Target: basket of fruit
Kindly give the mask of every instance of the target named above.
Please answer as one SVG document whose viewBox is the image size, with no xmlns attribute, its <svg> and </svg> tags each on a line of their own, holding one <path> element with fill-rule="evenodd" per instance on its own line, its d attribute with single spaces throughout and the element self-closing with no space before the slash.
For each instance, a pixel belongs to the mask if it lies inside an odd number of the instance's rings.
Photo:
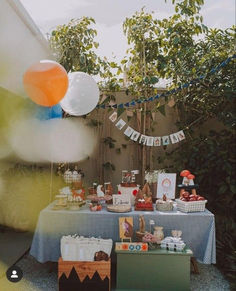
<svg viewBox="0 0 236 291">
<path fill-rule="evenodd" d="M 200 212 L 205 211 L 205 206 L 207 202 L 207 201 L 203 196 L 191 194 L 191 195 L 186 191 L 185 191 L 180 199 L 176 199 L 177 205 L 177 209 L 181 211 L 182 212 L 188 213 L 189 212 Z"/>
</svg>

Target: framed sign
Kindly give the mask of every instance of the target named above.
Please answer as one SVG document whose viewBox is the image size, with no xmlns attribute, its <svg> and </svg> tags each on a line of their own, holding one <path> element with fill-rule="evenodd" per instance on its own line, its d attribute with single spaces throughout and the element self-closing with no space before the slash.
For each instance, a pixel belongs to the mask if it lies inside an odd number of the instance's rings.
<svg viewBox="0 0 236 291">
<path fill-rule="evenodd" d="M 112 194 L 113 200 L 113 205 L 131 205 L 130 196 L 130 195 L 114 194 L 113 196 Z"/>
<path fill-rule="evenodd" d="M 175 195 L 176 179 L 176 173 L 161 173 L 158 175 L 157 188 L 157 198 L 163 198 L 164 193 L 168 199 L 175 199 Z"/>
<path fill-rule="evenodd" d="M 128 239 L 130 239 L 131 241 L 133 234 L 133 217 L 119 217 L 119 232 L 121 240 Z"/>
</svg>

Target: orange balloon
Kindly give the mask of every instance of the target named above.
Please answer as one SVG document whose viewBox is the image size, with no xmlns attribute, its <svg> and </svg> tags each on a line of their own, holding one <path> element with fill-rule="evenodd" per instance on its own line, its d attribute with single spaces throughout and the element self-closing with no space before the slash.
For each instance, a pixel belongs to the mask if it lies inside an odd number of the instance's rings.
<svg viewBox="0 0 236 291">
<path fill-rule="evenodd" d="M 23 76 L 23 80 L 24 88 L 29 97 L 36 103 L 40 105 L 49 107 L 58 104 L 65 95 L 67 91 L 69 82 L 67 73 L 65 69 L 61 65 L 56 62 L 47 60 L 43 60 L 30 66 Z"/>
</svg>

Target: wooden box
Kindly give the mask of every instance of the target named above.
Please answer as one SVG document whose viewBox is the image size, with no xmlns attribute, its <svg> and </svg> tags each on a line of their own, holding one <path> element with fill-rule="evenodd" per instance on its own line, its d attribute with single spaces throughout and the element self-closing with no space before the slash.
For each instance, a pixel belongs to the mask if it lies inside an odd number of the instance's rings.
<svg viewBox="0 0 236 291">
<path fill-rule="evenodd" d="M 62 258 L 59 258 L 58 263 L 58 275 L 59 291 L 81 291 L 86 290 L 93 291 L 110 291 L 110 286 L 111 280 L 110 276 L 111 270 L 111 260 L 107 261 L 95 261 L 91 262 L 75 261 L 63 261 Z"/>
</svg>

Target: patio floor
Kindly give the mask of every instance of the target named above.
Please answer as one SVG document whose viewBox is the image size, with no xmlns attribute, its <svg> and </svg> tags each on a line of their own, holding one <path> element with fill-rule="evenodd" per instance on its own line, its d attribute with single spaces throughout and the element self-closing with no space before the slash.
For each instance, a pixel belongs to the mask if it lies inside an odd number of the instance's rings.
<svg viewBox="0 0 236 291">
<path fill-rule="evenodd" d="M 31 256 L 27 253 L 17 264 L 23 271 L 24 275 L 23 279 L 17 283 L 11 283 L 4 277 L 0 279 L 0 290 L 9 291 L 54 291 L 58 290 L 57 279 L 57 273 L 56 268 L 50 273 L 48 264 L 42 264 L 38 262 Z M 199 264 L 200 275 L 191 274 L 191 290 L 196 291 L 218 291 L 231 290 L 228 282 L 216 267 L 212 265 L 207 265 Z"/>
</svg>

